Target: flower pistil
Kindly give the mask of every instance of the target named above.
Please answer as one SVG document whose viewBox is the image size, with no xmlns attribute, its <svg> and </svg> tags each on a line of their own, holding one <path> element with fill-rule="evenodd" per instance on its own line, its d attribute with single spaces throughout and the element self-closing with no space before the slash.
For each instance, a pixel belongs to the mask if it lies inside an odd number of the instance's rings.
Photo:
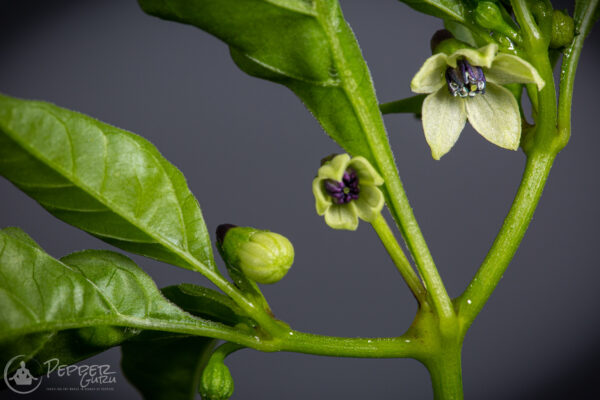
<svg viewBox="0 0 600 400">
<path fill-rule="evenodd" d="M 353 200 L 359 199 L 360 190 L 359 185 L 359 179 L 357 173 L 351 169 L 347 169 L 344 173 L 341 181 L 337 181 L 330 179 L 324 181 L 325 189 L 332 199 L 335 204 L 346 204 Z"/>
</svg>

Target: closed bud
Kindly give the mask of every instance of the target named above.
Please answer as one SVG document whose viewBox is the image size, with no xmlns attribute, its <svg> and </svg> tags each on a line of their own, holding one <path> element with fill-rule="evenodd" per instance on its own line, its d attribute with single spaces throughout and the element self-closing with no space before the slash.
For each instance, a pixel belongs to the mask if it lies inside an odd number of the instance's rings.
<svg viewBox="0 0 600 400">
<path fill-rule="evenodd" d="M 430 46 L 432 53 L 434 53 L 439 44 L 443 41 L 454 38 L 451 32 L 445 29 L 442 29 L 435 32 L 430 41 Z"/>
<path fill-rule="evenodd" d="M 234 383 L 228 367 L 223 362 L 222 358 L 219 357 L 211 359 L 205 368 L 202 374 L 199 389 L 202 400 L 226 400 L 230 398 L 234 391 Z"/>
<path fill-rule="evenodd" d="M 450 38 L 441 41 L 433 48 L 432 53 L 433 54 L 443 53 L 449 55 L 461 49 L 472 48 L 472 47 L 465 43 L 454 38 Z"/>
<path fill-rule="evenodd" d="M 249 278 L 257 283 L 268 284 L 277 282 L 284 277 L 294 261 L 294 248 L 288 239 L 279 234 L 265 230 L 260 230 L 249 227 L 238 227 L 234 225 L 222 225 L 217 228 L 217 237 L 222 249 L 222 253 L 228 263 L 238 268 Z"/>
<path fill-rule="evenodd" d="M 499 32 L 513 38 L 517 35 L 516 31 L 504 20 L 502 12 L 497 4 L 491 1 L 480 1 L 475 10 L 474 15 L 476 23 L 483 28 Z"/>
<path fill-rule="evenodd" d="M 484 28 L 489 29 L 496 30 L 505 23 L 503 19 L 502 14 L 498 6 L 494 2 L 488 1 L 483 1 L 478 3 L 474 14 L 477 24 Z"/>
<path fill-rule="evenodd" d="M 575 28 L 574 25 L 574 20 L 567 14 L 558 10 L 554 10 L 552 17 L 552 34 L 550 44 L 550 48 L 561 48 L 570 45 L 573 40 Z"/>
</svg>

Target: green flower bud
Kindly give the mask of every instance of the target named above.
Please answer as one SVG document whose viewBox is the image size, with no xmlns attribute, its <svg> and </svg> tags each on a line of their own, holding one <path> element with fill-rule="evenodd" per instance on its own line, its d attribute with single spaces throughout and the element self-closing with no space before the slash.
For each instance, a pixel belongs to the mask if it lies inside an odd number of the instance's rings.
<svg viewBox="0 0 600 400">
<path fill-rule="evenodd" d="M 430 41 L 430 46 L 432 53 L 433 53 L 439 44 L 443 41 L 454 38 L 451 32 L 445 29 L 442 29 L 435 32 Z"/>
<path fill-rule="evenodd" d="M 450 39 L 443 40 L 433 49 L 432 54 L 436 54 L 441 53 L 449 55 L 461 49 L 471 49 L 472 47 L 466 43 L 465 43 L 454 38 L 448 38 Z"/>
<path fill-rule="evenodd" d="M 239 268 L 249 278 L 258 283 L 269 284 L 277 282 L 284 277 L 294 261 L 294 249 L 290 241 L 282 235 L 265 230 L 260 230 L 249 227 L 239 227 L 227 224 L 217 227 L 217 238 L 222 247 L 222 254 L 230 264 Z"/>
<path fill-rule="evenodd" d="M 574 20 L 567 14 L 558 10 L 554 10 L 552 17 L 552 34 L 550 44 L 550 48 L 559 48 L 569 46 L 573 40 L 575 31 Z"/>
<path fill-rule="evenodd" d="M 234 391 L 234 382 L 228 367 L 223 363 L 223 359 L 220 357 L 212 357 L 202 373 L 199 389 L 202 399 L 203 400 L 226 400 L 230 398 Z"/>
<path fill-rule="evenodd" d="M 509 37 L 514 38 L 519 34 L 504 20 L 502 12 L 497 4 L 491 1 L 482 1 L 478 3 L 474 13 L 475 20 L 477 24 L 486 29 L 497 31 Z"/>
</svg>

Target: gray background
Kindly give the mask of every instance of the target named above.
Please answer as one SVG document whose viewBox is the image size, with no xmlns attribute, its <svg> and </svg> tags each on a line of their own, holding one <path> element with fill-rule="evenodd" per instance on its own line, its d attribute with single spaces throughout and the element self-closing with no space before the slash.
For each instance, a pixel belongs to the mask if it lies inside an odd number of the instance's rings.
<svg viewBox="0 0 600 400">
<path fill-rule="evenodd" d="M 18 97 L 44 99 L 145 136 L 188 177 L 189 186 L 199 199 L 210 231 L 225 222 L 271 229 L 291 238 L 298 257 L 288 276 L 276 285 L 263 287 L 277 315 L 299 330 L 339 336 L 392 336 L 400 334 L 411 324 L 416 306 L 374 233 L 364 222 L 355 233 L 330 230 L 315 212 L 310 185 L 321 157 L 339 150 L 288 89 L 249 77 L 235 68 L 224 44 L 195 28 L 164 21 L 143 14 L 134 1 L 0 1 L 0 92 Z M 513 263 L 466 338 L 463 357 L 465 395 L 470 399 L 525 399 L 600 398 L 597 384 L 600 324 L 598 282 L 598 160 L 597 95 L 599 91 L 597 29 L 584 51 L 576 84 L 572 143 L 558 157 L 536 216 Z M 485 255 L 509 207 L 524 165 L 524 154 L 495 148 L 468 127 L 453 150 L 439 162 L 432 160 L 418 120 L 408 115 L 386 116 L 389 135 L 410 200 L 451 296 L 459 295 Z M 430 399 L 432 395 L 427 370 L 415 360 L 355 360 L 282 353 L 269 355 L 246 349 L 228 360 L 236 385 L 235 399 L 296 399 L 317 398 L 362 399 Z M 347 18 L 355 31 L 372 72 L 381 102 L 411 95 L 408 82 L 429 53 L 429 38 L 441 23 L 392 0 L 340 0 Z M 86 248 L 111 247 L 57 220 L 6 181 L 0 179 L 0 226 L 20 226 L 55 257 Z M 200 275 L 136 256 L 132 257 L 162 286 L 183 282 L 207 283 Z M 60 398 L 140 398 L 136 391 L 119 375 L 114 393 L 66 393 Z M 118 370 L 120 352 L 116 348 L 86 363 L 108 362 Z M 30 398 L 52 398 L 48 393 L 39 392 Z"/>
</svg>

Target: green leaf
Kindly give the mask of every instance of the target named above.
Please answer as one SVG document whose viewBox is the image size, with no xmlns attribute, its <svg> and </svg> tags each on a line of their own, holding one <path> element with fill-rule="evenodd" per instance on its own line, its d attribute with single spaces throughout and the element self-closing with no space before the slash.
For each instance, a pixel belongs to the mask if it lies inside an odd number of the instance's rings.
<svg viewBox="0 0 600 400">
<path fill-rule="evenodd" d="M 186 283 L 163 288 L 162 292 L 165 297 L 187 312 L 200 317 L 234 326 L 239 323 L 244 323 L 250 326 L 254 325 L 253 321 L 244 315 L 243 311 L 240 308 L 230 297 L 205 287 Z"/>
<path fill-rule="evenodd" d="M 122 347 L 122 370 L 127 378 L 142 394 L 145 400 L 191 400 L 197 397 L 201 373 L 209 358 L 216 341 L 212 339 L 199 337 L 180 337 L 148 332 L 140 335 L 139 339 L 125 343 Z"/>
<path fill-rule="evenodd" d="M 233 331 L 224 325 L 194 317 L 180 309 L 164 298 L 151 279 L 127 257 L 108 251 L 84 251 L 67 256 L 59 261 L 48 255 L 23 232 L 12 228 L 0 231 L 0 335 L 0 364 L 4 365 L 7 360 L 18 354 L 25 354 L 30 358 L 37 354 L 46 356 L 54 354 L 73 362 L 120 343 L 134 335 L 141 329 L 160 330 L 229 338 Z"/>
<path fill-rule="evenodd" d="M 369 70 L 363 60 L 360 49 L 335 0 L 138 0 L 144 11 L 155 16 L 196 26 L 217 37 L 229 45 L 233 60 L 242 70 L 253 76 L 283 84 L 293 90 L 323 126 L 326 132 L 350 154 L 366 156 L 372 163 L 374 158 L 361 120 L 367 115 L 372 119 L 380 119 Z M 362 103 L 358 105 L 356 91 L 361 92 Z M 385 137 L 385 131 L 382 126 L 377 131 Z"/>
<path fill-rule="evenodd" d="M 463 3 L 459 0 L 399 0 L 417 11 L 430 15 L 444 19 L 451 19 L 462 22 L 466 21 L 466 11 Z"/>
<path fill-rule="evenodd" d="M 184 177 L 176 168 L 163 158 L 154 146 L 141 137 L 98 121 L 78 113 L 63 109 L 48 103 L 15 99 L 0 94 L 0 173 L 58 218 L 120 248 L 186 268 L 200 270 L 204 273 L 218 274 L 213 258 L 209 236 L 198 203 L 187 187 Z"/>
</svg>

